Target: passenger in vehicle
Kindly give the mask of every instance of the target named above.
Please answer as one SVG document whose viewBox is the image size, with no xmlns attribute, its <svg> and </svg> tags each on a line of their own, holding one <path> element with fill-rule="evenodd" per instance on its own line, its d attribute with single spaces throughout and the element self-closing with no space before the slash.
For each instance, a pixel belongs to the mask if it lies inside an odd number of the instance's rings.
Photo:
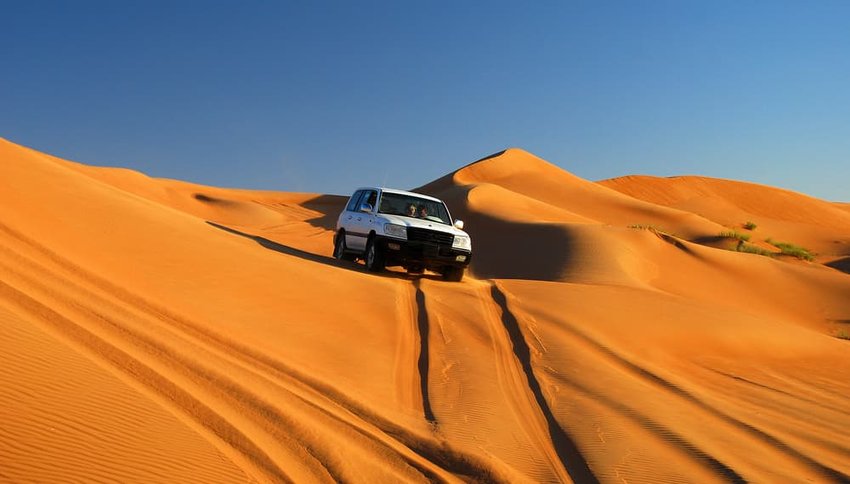
<svg viewBox="0 0 850 484">
<path fill-rule="evenodd" d="M 413 204 L 409 204 L 407 207 L 406 215 L 410 217 L 415 217 L 416 215 L 416 206 Z"/>
</svg>

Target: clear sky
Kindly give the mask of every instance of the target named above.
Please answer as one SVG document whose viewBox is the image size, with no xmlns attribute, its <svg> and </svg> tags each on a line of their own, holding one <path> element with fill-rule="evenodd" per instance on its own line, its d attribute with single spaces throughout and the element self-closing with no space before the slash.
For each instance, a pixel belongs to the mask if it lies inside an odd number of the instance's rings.
<svg viewBox="0 0 850 484">
<path fill-rule="evenodd" d="M 69 159 L 90 164 L 129 167 L 151 175 L 230 187 L 348 194 L 353 187 L 372 183 L 411 189 L 505 147 L 519 146 L 585 179 L 596 180 L 630 174 L 673 175 L 693 174 L 751 181 L 790 189 L 835 201 L 850 201 L 850 1 L 555 1 L 551 2 L 395 1 L 296 2 L 270 1 L 0 1 L 0 137 Z"/>
</svg>

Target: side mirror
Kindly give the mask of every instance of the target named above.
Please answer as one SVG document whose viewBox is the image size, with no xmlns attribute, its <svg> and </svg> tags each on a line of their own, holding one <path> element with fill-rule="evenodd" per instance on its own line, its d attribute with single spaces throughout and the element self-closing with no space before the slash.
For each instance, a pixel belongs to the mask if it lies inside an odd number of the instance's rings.
<svg viewBox="0 0 850 484">
<path fill-rule="evenodd" d="M 361 212 L 371 213 L 373 209 L 371 205 L 367 203 L 364 203 L 360 205 L 359 210 Z"/>
<path fill-rule="evenodd" d="M 457 218 L 454 222 L 454 227 L 460 230 L 462 230 L 464 226 L 464 222 L 462 220 L 458 219 Z"/>
</svg>

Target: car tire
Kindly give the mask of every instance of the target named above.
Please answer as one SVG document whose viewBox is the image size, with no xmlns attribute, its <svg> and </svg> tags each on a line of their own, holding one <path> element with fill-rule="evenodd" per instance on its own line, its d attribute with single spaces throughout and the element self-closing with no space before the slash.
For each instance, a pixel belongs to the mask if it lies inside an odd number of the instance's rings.
<svg viewBox="0 0 850 484">
<path fill-rule="evenodd" d="M 344 231 L 340 231 L 335 238 L 334 250 L 333 257 L 338 260 L 345 261 L 353 261 L 356 259 L 356 255 L 347 252 L 347 248 L 345 242 L 345 235 Z"/>
<path fill-rule="evenodd" d="M 449 266 L 444 269 L 442 273 L 443 279 L 447 281 L 454 282 L 461 282 L 463 278 L 464 274 L 465 268 L 461 267 L 455 267 Z"/>
<path fill-rule="evenodd" d="M 368 240 L 364 257 L 365 261 L 366 269 L 371 272 L 381 272 L 385 267 L 385 256 L 380 246 L 376 241 L 374 237 L 372 237 Z"/>
</svg>

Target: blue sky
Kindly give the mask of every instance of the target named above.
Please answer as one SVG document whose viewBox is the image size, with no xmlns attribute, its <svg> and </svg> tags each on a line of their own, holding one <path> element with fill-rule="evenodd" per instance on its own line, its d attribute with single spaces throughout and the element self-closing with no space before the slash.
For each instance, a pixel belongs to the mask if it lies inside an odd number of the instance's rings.
<svg viewBox="0 0 850 484">
<path fill-rule="evenodd" d="M 750 181 L 791 189 L 834 201 L 850 200 L 850 1 L 726 1 L 448 2 L 72 1 L 0 1 L 4 18 L 0 36 L 0 137 L 65 158 L 90 164 L 128 167 L 155 176 L 231 187 L 346 194 L 356 185 L 377 184 L 408 188 L 420 185 L 477 159 L 510 146 L 521 147 L 579 176 L 595 180 L 630 174 L 667 176 L 693 174 Z"/>
</svg>

